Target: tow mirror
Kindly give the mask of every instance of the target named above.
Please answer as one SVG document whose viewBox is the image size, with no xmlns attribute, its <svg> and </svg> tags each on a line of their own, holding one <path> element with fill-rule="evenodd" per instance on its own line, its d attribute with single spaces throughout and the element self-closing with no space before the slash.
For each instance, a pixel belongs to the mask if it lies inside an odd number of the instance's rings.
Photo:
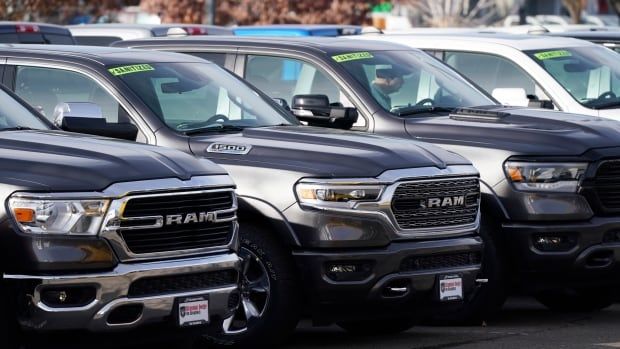
<svg viewBox="0 0 620 349">
<path fill-rule="evenodd" d="M 300 120 L 306 122 L 311 126 L 318 126 L 345 129 L 350 129 L 357 120 L 358 116 L 358 112 L 355 108 L 335 106 L 331 105 L 327 96 L 318 94 L 307 95 L 295 95 L 292 100 L 292 105 L 291 112 Z"/>
<path fill-rule="evenodd" d="M 103 116 L 101 108 L 96 104 L 88 102 L 69 102 L 67 103 L 60 103 L 55 106 L 53 118 L 55 125 L 66 131 L 79 133 L 83 133 L 102 136 L 135 141 L 137 136 L 138 129 L 135 125 L 128 123 L 108 123 Z"/>
</svg>

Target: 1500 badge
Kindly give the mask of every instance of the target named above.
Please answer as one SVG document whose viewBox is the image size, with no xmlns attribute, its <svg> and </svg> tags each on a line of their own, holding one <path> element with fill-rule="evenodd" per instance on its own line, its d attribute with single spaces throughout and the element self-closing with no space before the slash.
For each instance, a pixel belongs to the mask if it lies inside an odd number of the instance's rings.
<svg viewBox="0 0 620 349">
<path fill-rule="evenodd" d="M 206 151 L 212 153 L 219 153 L 232 154 L 243 155 L 248 154 L 251 149 L 251 145 L 234 144 L 214 143 L 207 147 Z"/>
</svg>

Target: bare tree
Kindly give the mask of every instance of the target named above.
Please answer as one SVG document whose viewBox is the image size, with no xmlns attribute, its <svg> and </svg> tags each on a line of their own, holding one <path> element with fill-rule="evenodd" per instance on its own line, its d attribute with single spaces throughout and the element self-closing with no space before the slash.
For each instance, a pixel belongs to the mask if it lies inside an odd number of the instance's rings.
<svg viewBox="0 0 620 349">
<path fill-rule="evenodd" d="M 496 1 L 492 0 L 480 0 L 476 1 L 470 0 L 409 0 L 403 1 L 420 13 L 424 25 L 435 27 L 455 27 L 484 25 L 490 23 L 497 15 Z"/>
</svg>

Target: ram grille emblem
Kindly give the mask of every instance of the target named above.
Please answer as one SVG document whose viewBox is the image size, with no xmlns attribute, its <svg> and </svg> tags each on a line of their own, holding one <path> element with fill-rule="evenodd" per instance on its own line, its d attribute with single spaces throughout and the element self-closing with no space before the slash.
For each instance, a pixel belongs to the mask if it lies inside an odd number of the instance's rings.
<svg viewBox="0 0 620 349">
<path fill-rule="evenodd" d="M 216 217 L 215 213 L 211 212 L 200 212 L 196 213 L 179 214 L 167 215 L 165 217 L 165 225 L 179 225 L 195 223 L 212 222 L 216 222 Z"/>
<path fill-rule="evenodd" d="M 426 209 L 429 208 L 436 208 L 458 206 L 463 206 L 465 203 L 465 195 L 457 196 L 438 197 L 428 198 L 420 200 L 420 208 Z"/>
</svg>

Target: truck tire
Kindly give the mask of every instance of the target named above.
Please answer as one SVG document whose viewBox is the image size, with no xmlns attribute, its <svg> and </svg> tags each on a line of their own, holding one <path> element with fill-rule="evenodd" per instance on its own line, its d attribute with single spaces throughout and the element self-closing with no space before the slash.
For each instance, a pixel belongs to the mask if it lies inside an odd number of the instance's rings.
<svg viewBox="0 0 620 349">
<path fill-rule="evenodd" d="M 493 237 L 501 227 L 492 217 L 492 212 L 483 212 L 481 216 L 480 236 L 484 244 L 482 260 L 482 266 L 479 278 L 488 280 L 487 283 L 480 284 L 471 299 L 467 300 L 459 310 L 445 314 L 433 316 L 430 322 L 435 325 L 478 325 L 497 314 L 501 309 L 507 298 L 507 282 L 506 277 L 508 273 L 503 255 L 500 251 L 500 247 L 497 239 Z"/>
<path fill-rule="evenodd" d="M 366 336 L 383 335 L 396 334 L 407 330 L 414 326 L 419 319 L 398 317 L 399 318 L 384 319 L 353 321 L 338 322 L 337 325 L 348 332 L 353 334 Z"/>
<path fill-rule="evenodd" d="M 615 292 L 603 287 L 601 288 L 594 288 L 577 290 L 573 289 L 567 289 L 548 291 L 536 295 L 536 299 L 542 304 L 552 311 L 565 312 L 589 312 L 601 310 L 610 306 L 615 302 Z"/>
<path fill-rule="evenodd" d="M 242 259 L 241 292 L 238 310 L 232 317 L 224 320 L 221 332 L 216 335 L 204 336 L 209 348 L 214 347 L 226 348 L 235 347 L 272 347 L 288 338 L 294 330 L 300 318 L 300 293 L 297 275 L 291 253 L 279 242 L 274 234 L 267 229 L 250 222 L 243 222 L 240 226 L 240 246 L 239 255 Z"/>
</svg>

